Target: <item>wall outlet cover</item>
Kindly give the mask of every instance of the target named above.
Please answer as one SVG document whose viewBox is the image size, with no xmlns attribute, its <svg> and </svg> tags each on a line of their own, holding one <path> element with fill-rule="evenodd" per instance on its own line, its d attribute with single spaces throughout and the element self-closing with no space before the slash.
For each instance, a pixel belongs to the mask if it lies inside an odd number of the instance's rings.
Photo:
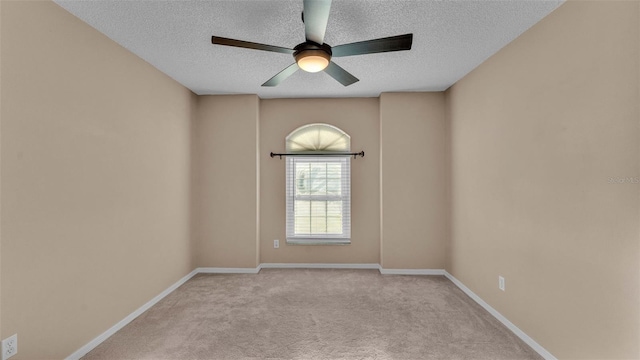
<svg viewBox="0 0 640 360">
<path fill-rule="evenodd" d="M 17 334 L 15 334 L 3 340 L 2 341 L 2 360 L 5 360 L 17 354 L 18 350 L 18 341 Z"/>
</svg>

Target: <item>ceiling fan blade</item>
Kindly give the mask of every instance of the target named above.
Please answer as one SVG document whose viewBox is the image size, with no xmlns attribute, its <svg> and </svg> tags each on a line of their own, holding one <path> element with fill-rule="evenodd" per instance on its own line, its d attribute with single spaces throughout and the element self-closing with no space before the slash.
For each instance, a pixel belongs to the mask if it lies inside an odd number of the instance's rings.
<svg viewBox="0 0 640 360">
<path fill-rule="evenodd" d="M 328 66 L 323 70 L 328 74 L 343 85 L 348 86 L 360 80 L 358 79 L 348 72 L 333 62 L 330 62 Z"/>
<path fill-rule="evenodd" d="M 269 51 L 289 54 L 293 54 L 294 50 L 282 47 L 250 42 L 220 37 L 212 36 L 212 44 L 231 46 L 250 49 Z"/>
<path fill-rule="evenodd" d="M 323 43 L 331 6 L 331 0 L 304 0 L 303 5 L 303 16 L 305 27 L 306 40 L 322 45 Z"/>
<path fill-rule="evenodd" d="M 274 76 L 261 86 L 270 87 L 276 86 L 286 79 L 294 73 L 299 69 L 297 63 L 293 63 L 293 64 L 289 66 Z"/>
<path fill-rule="evenodd" d="M 411 50 L 413 34 L 405 34 L 396 36 L 346 44 L 336 46 L 331 48 L 333 57 L 340 57 L 375 53 L 396 51 Z"/>
</svg>

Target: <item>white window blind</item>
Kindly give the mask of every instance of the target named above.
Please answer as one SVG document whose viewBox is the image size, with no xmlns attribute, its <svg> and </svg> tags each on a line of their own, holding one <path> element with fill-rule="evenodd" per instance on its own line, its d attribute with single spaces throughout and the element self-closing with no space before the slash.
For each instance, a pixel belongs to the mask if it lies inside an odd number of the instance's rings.
<svg viewBox="0 0 640 360">
<path fill-rule="evenodd" d="M 291 243 L 325 243 L 346 244 L 350 243 L 350 164 L 351 158 L 347 156 L 318 157 L 312 156 L 297 157 L 293 156 L 286 159 L 286 165 L 287 197 L 286 201 L 287 219 L 287 241 Z"/>
</svg>

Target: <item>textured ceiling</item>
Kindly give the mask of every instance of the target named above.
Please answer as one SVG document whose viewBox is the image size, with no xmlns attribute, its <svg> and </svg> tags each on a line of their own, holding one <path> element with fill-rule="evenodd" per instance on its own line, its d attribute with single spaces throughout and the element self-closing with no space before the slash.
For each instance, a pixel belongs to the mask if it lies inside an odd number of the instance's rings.
<svg viewBox="0 0 640 360">
<path fill-rule="evenodd" d="M 203 1 L 187 0 L 173 1 L 53 0 L 58 4 L 197 94 L 257 94 L 262 98 L 311 97 L 376 97 L 382 92 L 407 91 L 443 91 L 560 5 L 562 1 L 503 1 L 333 0 L 325 40 L 330 46 L 413 32 L 413 49 L 405 51 L 336 58 L 335 62 L 361 80 L 347 88 L 324 73 L 297 72 L 278 86 L 271 88 L 259 86 L 294 61 L 291 55 L 215 45 L 210 44 L 212 35 L 291 48 L 304 41 L 304 25 L 301 20 L 302 0 L 245 0 Z"/>
</svg>

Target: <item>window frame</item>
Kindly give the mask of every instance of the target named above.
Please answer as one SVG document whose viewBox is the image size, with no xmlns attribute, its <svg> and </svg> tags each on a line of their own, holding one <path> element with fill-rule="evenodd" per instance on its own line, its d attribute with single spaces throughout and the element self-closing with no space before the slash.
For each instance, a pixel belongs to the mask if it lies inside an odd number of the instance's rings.
<svg viewBox="0 0 640 360">
<path fill-rule="evenodd" d="M 351 243 L 351 156 L 333 156 L 311 155 L 309 156 L 291 156 L 286 158 L 286 241 L 289 244 L 302 245 L 347 245 Z M 295 204 L 296 200 L 311 201 L 342 201 L 342 232 L 339 234 L 313 234 L 310 230 L 309 234 L 295 235 Z M 296 163 L 310 163 L 308 162 L 325 163 L 341 163 L 341 195 L 296 195 L 296 177 L 295 170 Z"/>
</svg>

